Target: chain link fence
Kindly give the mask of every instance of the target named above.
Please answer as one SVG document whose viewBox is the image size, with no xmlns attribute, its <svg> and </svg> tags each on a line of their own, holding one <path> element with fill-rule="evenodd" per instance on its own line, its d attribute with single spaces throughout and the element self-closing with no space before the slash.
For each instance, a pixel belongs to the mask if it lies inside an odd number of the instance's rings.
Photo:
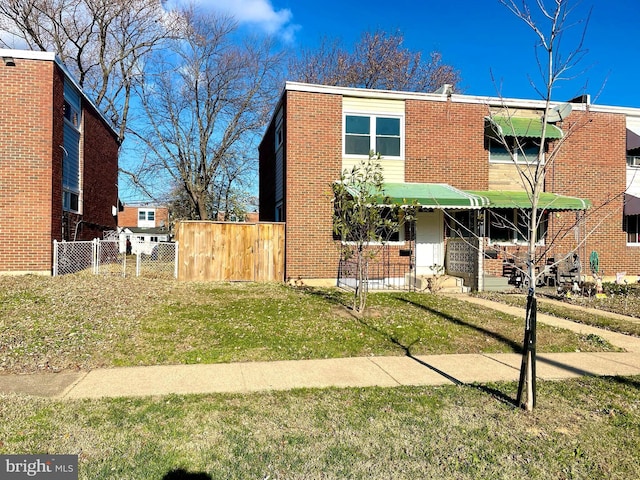
<svg viewBox="0 0 640 480">
<path fill-rule="evenodd" d="M 151 246 L 149 254 L 127 255 L 119 240 L 110 239 L 106 240 L 95 239 L 91 241 L 54 242 L 53 248 L 54 252 L 53 271 L 54 276 L 83 272 L 99 275 L 140 276 L 158 278 L 177 278 L 177 272 L 178 246 L 177 242 L 157 242 Z"/>
<path fill-rule="evenodd" d="M 177 278 L 177 274 L 178 242 L 158 242 L 153 245 L 150 254 L 142 253 L 136 255 L 136 275 L 139 276 L 159 278 Z"/>
</svg>

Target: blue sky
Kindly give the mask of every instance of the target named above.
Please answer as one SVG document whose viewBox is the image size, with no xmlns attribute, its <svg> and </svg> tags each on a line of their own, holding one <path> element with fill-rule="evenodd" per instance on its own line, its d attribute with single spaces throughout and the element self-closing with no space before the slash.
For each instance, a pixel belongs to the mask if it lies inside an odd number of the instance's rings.
<svg viewBox="0 0 640 480">
<path fill-rule="evenodd" d="M 292 49 L 311 48 L 318 44 L 321 37 L 340 38 L 345 46 L 351 46 L 365 30 L 403 31 L 407 48 L 426 54 L 434 50 L 442 52 L 444 62 L 454 65 L 462 75 L 462 88 L 465 94 L 513 97 L 520 98 L 538 98 L 527 77 L 539 79 L 534 49 L 535 37 L 526 25 L 495 0 L 420 1 L 400 0 L 389 1 L 371 0 L 366 1 L 332 0 L 313 1 L 301 0 L 199 0 L 200 6 L 230 11 L 246 27 L 260 28 L 285 40 Z M 640 28 L 638 24 L 640 5 L 639 0 L 582 0 L 572 19 L 579 20 L 585 18 L 589 8 L 593 8 L 584 45 L 588 52 L 578 68 L 571 71 L 576 78 L 559 84 L 554 95 L 554 100 L 563 101 L 588 92 L 595 104 L 640 107 Z M 572 34 L 565 37 L 566 53 L 572 46 Z M 579 26 L 569 31 L 576 34 L 582 31 Z"/>
</svg>

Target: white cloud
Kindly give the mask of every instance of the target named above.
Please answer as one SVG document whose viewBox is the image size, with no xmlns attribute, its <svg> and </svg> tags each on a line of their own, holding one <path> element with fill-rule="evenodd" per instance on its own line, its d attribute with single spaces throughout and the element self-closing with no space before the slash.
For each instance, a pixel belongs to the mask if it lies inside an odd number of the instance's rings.
<svg viewBox="0 0 640 480">
<path fill-rule="evenodd" d="M 219 12 L 230 15 L 240 24 L 246 26 L 256 26 L 271 35 L 277 35 L 288 41 L 292 41 L 296 31 L 301 27 L 292 23 L 293 15 L 290 9 L 284 9 L 276 10 L 270 0 L 196 0 L 196 4 L 205 9 Z M 181 3 L 178 1 L 169 3 Z"/>
</svg>

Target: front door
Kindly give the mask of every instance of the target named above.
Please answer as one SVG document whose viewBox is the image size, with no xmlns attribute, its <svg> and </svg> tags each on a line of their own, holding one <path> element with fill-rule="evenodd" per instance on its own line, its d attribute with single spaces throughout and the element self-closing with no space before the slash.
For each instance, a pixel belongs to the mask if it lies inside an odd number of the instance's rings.
<svg viewBox="0 0 640 480">
<path fill-rule="evenodd" d="M 444 266 L 444 247 L 443 214 L 442 210 L 436 210 L 431 212 L 418 212 L 416 219 L 416 273 L 419 275 L 426 275 L 436 273 L 433 268 L 435 266 Z"/>
</svg>

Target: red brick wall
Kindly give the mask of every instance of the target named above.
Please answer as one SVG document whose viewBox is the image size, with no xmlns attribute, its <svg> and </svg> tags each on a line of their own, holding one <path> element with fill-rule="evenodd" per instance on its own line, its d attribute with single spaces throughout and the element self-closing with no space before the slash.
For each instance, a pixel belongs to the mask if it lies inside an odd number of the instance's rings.
<svg viewBox="0 0 640 480">
<path fill-rule="evenodd" d="M 0 141 L 0 272 L 32 272 L 51 273 L 53 240 L 71 239 L 80 220 L 79 239 L 89 239 L 101 235 L 102 229 L 115 229 L 115 221 L 111 214 L 111 206 L 117 204 L 117 163 L 118 145 L 116 139 L 93 110 L 85 104 L 84 113 L 83 177 L 82 182 L 84 192 L 83 215 L 67 214 L 62 211 L 62 164 L 64 84 L 64 75 L 60 68 L 52 61 L 15 58 L 15 67 L 0 66 L 0 127 L 2 134 Z"/>
<path fill-rule="evenodd" d="M 405 104 L 406 117 L 405 122 L 405 149 L 406 155 L 405 182 L 420 182 L 447 183 L 460 189 L 488 189 L 488 154 L 484 147 L 484 118 L 487 113 L 487 106 L 481 105 L 411 100 L 407 100 Z"/>
<path fill-rule="evenodd" d="M 340 177 L 342 158 L 341 150 L 342 140 L 342 99 L 341 95 L 318 94 L 288 91 L 286 95 L 285 128 L 286 156 L 286 201 L 285 210 L 286 232 L 286 277 L 297 278 L 335 278 L 337 273 L 339 253 L 332 236 L 332 207 L 330 191 L 330 184 Z"/>
<path fill-rule="evenodd" d="M 584 231 L 588 233 L 586 245 L 580 248 L 584 268 L 588 267 L 588 258 L 592 251 L 598 251 L 601 269 L 608 276 L 614 276 L 616 272 L 625 272 L 630 275 L 640 275 L 640 248 L 626 247 L 626 235 L 623 229 L 623 193 L 626 188 L 626 124 L 624 115 L 598 112 L 583 113 L 574 111 L 563 126 L 563 130 L 574 129 L 561 149 L 556 162 L 547 177 L 548 188 L 560 193 L 587 198 L 594 204 L 588 213 Z M 573 233 L 558 246 L 561 251 L 568 251 L 576 245 Z M 555 222 L 572 221 L 576 214 L 567 212 L 555 217 Z"/>
<path fill-rule="evenodd" d="M 0 271 L 11 272 L 49 272 L 51 268 L 52 194 L 52 169 L 51 165 L 52 147 L 52 81 L 53 63 L 15 58 L 16 65 L 11 67 L 0 64 L 0 162 Z"/>
<path fill-rule="evenodd" d="M 118 213 L 118 227 L 137 227 L 138 223 L 138 206 L 125 206 L 123 210 Z"/>
</svg>

